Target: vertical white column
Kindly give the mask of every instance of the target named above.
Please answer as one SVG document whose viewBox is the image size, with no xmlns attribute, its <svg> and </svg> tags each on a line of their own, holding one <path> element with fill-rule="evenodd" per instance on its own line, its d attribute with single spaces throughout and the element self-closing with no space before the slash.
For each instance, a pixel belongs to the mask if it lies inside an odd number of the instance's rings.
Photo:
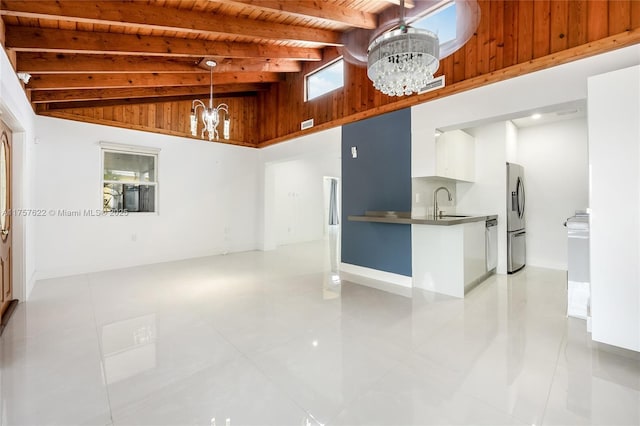
<svg viewBox="0 0 640 426">
<path fill-rule="evenodd" d="M 591 241 L 592 337 L 597 341 L 633 350 L 640 351 L 640 145 L 640 66 L 636 66 L 588 78 L 588 102 L 589 158 L 591 173 L 590 203 L 591 211 Z"/>
</svg>

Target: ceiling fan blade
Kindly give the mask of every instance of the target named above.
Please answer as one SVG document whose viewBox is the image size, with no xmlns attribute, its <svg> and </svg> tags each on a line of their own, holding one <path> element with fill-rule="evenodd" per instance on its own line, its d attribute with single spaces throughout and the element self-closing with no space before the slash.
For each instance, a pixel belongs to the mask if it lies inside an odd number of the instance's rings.
<svg viewBox="0 0 640 426">
<path fill-rule="evenodd" d="M 343 33 L 341 39 L 343 46 L 339 48 L 339 50 L 347 62 L 354 65 L 362 67 L 367 66 L 368 54 L 368 48 L 373 30 L 355 29 L 350 31 Z"/>
<path fill-rule="evenodd" d="M 378 27 L 372 30 L 356 29 L 343 33 L 341 39 L 343 45 L 340 50 L 346 62 L 363 67 L 367 65 L 368 57 L 368 48 L 371 42 L 383 34 L 398 27 L 401 21 L 401 15 L 397 7 L 390 7 L 380 14 Z M 476 0 L 453 0 L 456 8 L 456 38 L 440 44 L 440 59 L 447 57 L 465 45 L 473 35 L 479 23 L 480 17 L 480 9 Z M 414 0 L 412 9 L 405 9 L 405 20 L 409 25 L 425 16 L 428 11 L 447 6 L 442 0 Z"/>
<path fill-rule="evenodd" d="M 458 50 L 465 45 L 474 34 L 480 21 L 481 13 L 477 1 L 455 0 L 456 12 L 456 39 L 440 44 L 440 59 L 445 58 Z"/>
</svg>

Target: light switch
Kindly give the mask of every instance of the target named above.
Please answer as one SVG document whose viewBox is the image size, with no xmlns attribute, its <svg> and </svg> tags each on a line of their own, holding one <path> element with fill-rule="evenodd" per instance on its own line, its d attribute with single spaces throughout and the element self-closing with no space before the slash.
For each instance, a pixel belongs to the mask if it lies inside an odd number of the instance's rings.
<svg viewBox="0 0 640 426">
<path fill-rule="evenodd" d="M 351 148 L 351 152 L 352 158 L 357 158 L 357 148 L 356 146 L 352 146 Z"/>
</svg>

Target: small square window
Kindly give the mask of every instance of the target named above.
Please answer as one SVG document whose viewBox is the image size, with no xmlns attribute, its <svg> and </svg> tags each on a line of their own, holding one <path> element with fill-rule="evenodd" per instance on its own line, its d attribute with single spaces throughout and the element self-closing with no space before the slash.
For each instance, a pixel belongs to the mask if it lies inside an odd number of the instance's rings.
<svg viewBox="0 0 640 426">
<path fill-rule="evenodd" d="M 157 155 L 137 152 L 118 151 L 102 149 L 103 165 L 103 183 L 102 188 L 103 212 L 155 212 L 157 195 Z"/>
<path fill-rule="evenodd" d="M 434 11 L 429 13 L 425 16 L 411 23 L 412 27 L 431 31 L 437 35 L 439 39 L 440 45 L 456 39 L 457 35 L 456 26 L 456 3 L 452 1 L 445 4 Z"/>
<path fill-rule="evenodd" d="M 344 60 L 341 58 L 307 75 L 305 79 L 305 92 L 306 100 L 308 101 L 334 90 L 343 87 L 344 83 Z"/>
</svg>

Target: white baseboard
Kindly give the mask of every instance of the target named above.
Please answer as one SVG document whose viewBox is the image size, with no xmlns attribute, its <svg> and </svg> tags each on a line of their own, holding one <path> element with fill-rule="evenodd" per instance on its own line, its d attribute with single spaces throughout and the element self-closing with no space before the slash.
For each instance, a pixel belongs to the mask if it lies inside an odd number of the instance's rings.
<svg viewBox="0 0 640 426">
<path fill-rule="evenodd" d="M 381 281 L 408 288 L 412 288 L 412 277 L 369 268 L 345 263 L 340 263 L 340 272 L 344 272 L 350 274 L 378 281 Z"/>
<path fill-rule="evenodd" d="M 207 252 L 197 252 L 180 254 L 175 256 L 165 256 L 156 258 L 126 259 L 105 264 L 91 264 L 68 266 L 57 268 L 42 269 L 34 272 L 34 282 L 43 280 L 67 277 L 115 270 L 132 268 L 163 263 L 175 262 L 192 259 L 214 256 L 222 256 L 227 254 L 238 253 L 257 250 L 254 245 L 237 245 L 226 247 L 217 247 Z"/>
</svg>

